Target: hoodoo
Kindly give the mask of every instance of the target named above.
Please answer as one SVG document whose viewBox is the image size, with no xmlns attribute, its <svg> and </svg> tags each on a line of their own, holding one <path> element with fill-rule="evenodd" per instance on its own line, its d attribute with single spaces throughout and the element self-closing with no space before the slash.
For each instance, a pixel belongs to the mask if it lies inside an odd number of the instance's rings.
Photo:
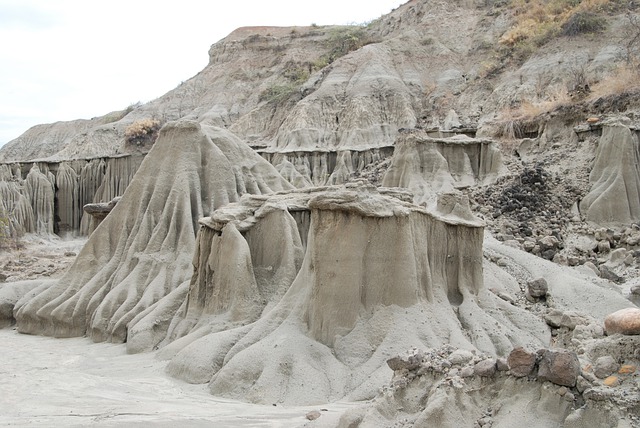
<svg viewBox="0 0 640 428">
<path fill-rule="evenodd" d="M 544 0 L 456 1 L 412 0 L 364 26 L 241 27 L 210 47 L 208 64 L 199 73 L 154 100 L 95 118 L 35 126 L 0 149 L 0 320 L 0 326 L 16 326 L 17 332 L 125 343 L 124 347 L 93 345 L 132 353 L 151 352 L 171 376 L 207 387 L 216 396 L 263 404 L 286 413 L 291 424 L 319 427 L 437 426 L 442 427 L 640 427 L 638 304 L 640 300 L 640 18 L 637 2 Z M 162 419 L 166 414 L 128 413 L 122 423 Z M 322 404 L 320 410 L 298 415 L 279 406 Z M 41 412 L 18 406 L 12 425 Z M 160 404 L 172 406 L 174 397 L 167 393 Z"/>
<path fill-rule="evenodd" d="M 414 346 L 442 346 L 446 341 L 468 349 L 480 349 L 491 354 L 504 354 L 515 345 L 542 344 L 549 339 L 543 322 L 496 297 L 483 286 L 482 223 L 468 212 L 468 202 L 459 196 L 450 196 L 434 213 L 412 203 L 409 192 L 358 185 L 343 187 L 315 188 L 265 197 L 247 195 L 237 203 L 228 205 L 202 220 L 194 264 L 196 268 L 185 302 L 176 312 L 163 343 L 163 355 L 170 359 L 169 372 L 191 382 L 209 383 L 213 394 L 265 403 L 276 402 L 301 404 L 338 399 L 372 397 L 379 382 L 388 376 L 386 357 Z M 156 343 L 140 344 L 160 328 L 152 321 L 167 318 L 169 310 L 176 310 L 176 303 L 162 302 L 132 326 L 128 344 L 137 350 L 152 347 Z M 301 213 L 307 213 L 308 223 L 300 222 Z"/>
<path fill-rule="evenodd" d="M 166 126 L 120 202 L 90 238 L 70 270 L 55 285 L 49 286 L 34 298 L 17 304 L 16 313 L 19 331 L 63 337 L 88 334 L 95 340 L 125 341 L 127 335 L 127 322 L 191 277 L 191 259 L 195 244 L 197 221 L 217 208 L 236 200 L 245 192 L 260 193 L 286 189 L 293 187 L 278 175 L 274 168 L 227 132 L 188 121 L 183 121 Z M 46 180 L 43 174 L 34 170 L 34 180 Z"/>
</svg>

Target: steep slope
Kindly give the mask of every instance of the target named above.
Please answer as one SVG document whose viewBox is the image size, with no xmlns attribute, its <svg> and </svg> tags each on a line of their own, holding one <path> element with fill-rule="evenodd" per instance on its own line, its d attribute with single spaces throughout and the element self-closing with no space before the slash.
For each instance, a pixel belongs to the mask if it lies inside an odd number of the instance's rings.
<svg viewBox="0 0 640 428">
<path fill-rule="evenodd" d="M 363 27 L 247 27 L 238 29 L 211 47 L 209 64 L 199 73 L 160 98 L 122 113 L 124 117 L 113 114 L 98 119 L 96 124 L 82 122 L 44 126 L 32 130 L 0 152 L 0 160 L 9 161 L 50 157 L 63 159 L 104 156 L 131 151 L 124 141 L 124 130 L 135 121 L 152 118 L 164 121 L 187 118 L 228 129 L 249 143 L 275 151 L 378 147 L 392 143 L 399 128 L 444 126 L 451 108 L 457 112 L 460 125 L 486 126 L 507 110 L 526 102 L 550 100 L 562 87 L 573 88 L 582 80 L 600 80 L 620 63 L 628 46 L 616 35 L 628 33 L 630 29 L 625 13 L 629 10 L 615 1 L 607 11 L 598 12 L 600 36 L 595 37 L 587 30 L 566 36 L 554 34 L 526 51 L 521 43 L 510 44 L 505 41 L 520 23 L 520 16 L 528 12 L 515 2 L 484 3 L 460 1 L 446 3 L 429 0 L 412 0 L 391 13 Z M 57 148 L 36 149 L 36 140 L 52 142 L 59 133 L 65 136 Z"/>
</svg>

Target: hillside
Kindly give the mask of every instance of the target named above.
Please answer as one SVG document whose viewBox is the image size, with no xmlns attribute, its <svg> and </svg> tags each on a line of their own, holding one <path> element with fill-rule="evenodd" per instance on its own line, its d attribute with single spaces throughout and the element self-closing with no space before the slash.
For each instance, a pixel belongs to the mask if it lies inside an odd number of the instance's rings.
<svg viewBox="0 0 640 428">
<path fill-rule="evenodd" d="M 23 237 L 89 236 L 71 267 L 57 278 L 46 280 L 1 257 L 0 324 L 15 325 L 19 332 L 60 337 L 86 336 L 97 342 L 125 343 L 129 353 L 152 352 L 165 361 L 167 373 L 190 383 L 205 384 L 215 396 L 264 404 L 315 405 L 342 400 L 363 402 L 329 421 L 317 417 L 304 426 L 500 426 L 635 427 L 640 426 L 640 308 L 640 6 L 616 0 L 531 0 L 459 1 L 411 0 L 391 13 L 363 26 L 241 27 L 210 47 L 208 64 L 200 73 L 153 101 L 98 118 L 34 127 L 0 150 L 0 245 L 18 252 Z"/>
<path fill-rule="evenodd" d="M 636 46 L 628 46 L 636 28 L 626 15 L 631 7 L 615 1 L 599 2 L 607 6 L 591 6 L 598 28 L 559 29 L 531 42 L 522 26 L 536 37 L 536 26 L 543 28 L 560 19 L 545 9 L 531 19 L 523 9 L 530 7 L 517 1 L 484 3 L 467 1 L 443 2 L 413 0 L 389 14 L 363 27 L 293 27 L 289 28 L 249 27 L 239 29 L 210 47 L 208 67 L 170 92 L 146 104 L 84 123 L 71 122 L 36 126 L 0 150 L 0 162 L 25 161 L 37 159 L 63 160 L 114 155 L 132 151 L 125 141 L 125 129 L 134 122 L 151 118 L 164 122 L 184 118 L 226 128 L 251 145 L 279 151 L 372 147 L 392 144 L 398 128 L 441 127 L 452 108 L 457 113 L 459 124 L 479 127 L 480 132 L 492 132 L 491 124 L 518 114 L 517 107 L 564 103 L 578 86 L 604 80 L 621 65 Z M 551 1 L 568 14 L 571 2 Z M 599 108 L 586 105 L 585 112 L 572 119 L 582 121 L 584 115 Z"/>
</svg>

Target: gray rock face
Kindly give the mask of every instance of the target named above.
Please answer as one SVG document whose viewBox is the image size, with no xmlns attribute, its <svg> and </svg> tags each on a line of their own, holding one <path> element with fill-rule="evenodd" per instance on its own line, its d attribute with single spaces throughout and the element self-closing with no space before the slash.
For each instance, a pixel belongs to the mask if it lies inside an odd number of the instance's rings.
<svg viewBox="0 0 640 428">
<path fill-rule="evenodd" d="M 462 188 L 480 184 L 489 184 L 495 181 L 503 169 L 502 156 L 494 142 L 486 139 L 474 139 L 464 136 L 460 136 L 448 138 L 432 138 L 426 133 L 419 131 L 411 131 L 400 135 L 396 142 L 396 147 L 391 165 L 383 179 L 383 186 L 390 187 L 402 187 L 410 189 L 415 195 L 415 203 L 422 203 L 429 202 L 437 192 L 450 192 L 457 188 Z"/>
<path fill-rule="evenodd" d="M 158 345 L 170 362 L 166 370 L 172 375 L 191 382 L 207 383 L 215 395 L 261 402 L 277 397 L 287 404 L 323 400 L 371 389 L 371 376 L 385 376 L 389 368 L 412 375 L 451 368 L 459 375 L 473 378 L 476 353 L 470 351 L 444 352 L 436 358 L 386 358 L 384 354 L 392 349 L 417 347 L 431 349 L 443 346 L 436 331 L 446 330 L 451 347 L 476 350 L 491 355 L 506 352 L 516 345 L 509 336 L 514 329 L 521 331 L 516 340 L 527 337 L 526 343 L 541 343 L 548 333 L 539 320 L 484 289 L 481 273 L 482 222 L 455 216 L 455 209 L 445 213 L 413 204 L 407 193 L 356 183 L 350 185 L 303 189 L 266 196 L 247 196 L 216 211 L 202 220 L 194 260 L 195 269 L 185 302 L 164 330 L 153 323 L 164 314 L 153 309 L 130 323 L 127 348 L 146 349 L 154 344 L 147 338 L 163 336 Z M 311 387 L 298 379 L 322 376 L 328 381 Z M 479 339 L 466 337 L 463 325 L 473 325 Z M 482 363 L 477 369 L 490 376 L 494 363 Z M 371 336 L 380 344 L 373 348 L 362 341 Z M 283 393 L 282 382 L 297 386 Z M 500 307 L 499 313 L 481 308 L 485 303 L 491 308 Z M 283 342 L 305 344 L 293 347 L 279 345 Z M 201 335 L 200 325 L 205 325 L 210 334 Z M 293 370 L 281 370 L 295 361 Z M 345 375 L 354 380 L 344 384 Z M 389 316 L 395 320 L 390 330 Z M 174 298 L 167 295 L 161 303 Z"/>
<path fill-rule="evenodd" d="M 8 215 L 11 224 L 17 234 L 32 233 L 46 235 L 54 233 L 62 234 L 86 235 L 92 231 L 91 216 L 84 216 L 83 206 L 92 203 L 106 203 L 123 194 L 139 167 L 144 157 L 138 155 L 101 159 L 35 163 L 23 179 L 23 171 L 30 165 L 24 164 L 0 165 L 0 206 Z"/>
<path fill-rule="evenodd" d="M 580 374 L 580 363 L 575 353 L 564 349 L 546 349 L 542 354 L 539 366 L 538 375 L 538 379 L 544 381 L 546 380 L 558 385 L 573 387 L 576 385 L 577 379 Z"/>
<path fill-rule="evenodd" d="M 66 122 L 58 122 L 51 124 L 43 124 L 34 126 L 14 140 L 3 146 L 0 152 L 0 162 L 19 162 L 36 159 L 43 159 L 54 155 L 68 146 L 77 135 L 84 133 L 101 124 L 101 120 L 84 120 L 83 119 Z"/>
<path fill-rule="evenodd" d="M 42 173 L 35 163 L 25 180 L 25 189 L 32 206 L 34 218 L 35 233 L 46 235 L 54 234 L 54 224 L 53 220 L 54 212 L 54 178 L 52 173 Z"/>
<path fill-rule="evenodd" d="M 394 151 L 393 146 L 387 146 L 352 150 L 345 149 L 341 150 L 293 151 L 279 151 L 259 150 L 260 155 L 273 164 L 281 175 L 298 188 L 317 186 L 345 184 L 352 175 L 363 171 L 366 166 L 382 161 L 392 156 Z"/>
<path fill-rule="evenodd" d="M 532 373 L 536 363 L 536 354 L 521 347 L 513 349 L 509 355 L 507 361 L 511 374 L 517 377 L 522 377 L 527 376 Z"/>
</svg>

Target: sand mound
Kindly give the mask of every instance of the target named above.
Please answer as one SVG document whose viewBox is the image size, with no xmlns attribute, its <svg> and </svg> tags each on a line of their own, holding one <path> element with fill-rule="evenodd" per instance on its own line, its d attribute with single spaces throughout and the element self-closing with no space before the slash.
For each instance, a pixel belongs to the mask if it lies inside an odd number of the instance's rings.
<svg viewBox="0 0 640 428">
<path fill-rule="evenodd" d="M 549 340 L 548 330 L 540 319 L 501 300 L 483 286 L 482 223 L 457 216 L 454 210 L 432 213 L 407 201 L 413 197 L 405 191 L 359 187 L 331 187 L 265 197 L 249 196 L 217 211 L 203 221 L 194 263 L 197 267 L 188 294 L 168 328 L 162 355 L 172 359 L 167 371 L 190 382 L 209 383 L 211 391 L 216 395 L 264 403 L 321 403 L 342 398 L 359 399 L 370 398 L 390 374 L 386 359 L 412 346 L 439 346 L 448 343 L 501 356 L 516 345 L 541 344 Z M 174 311 L 181 296 L 168 296 L 131 328 L 130 342 L 135 350 L 149 346 L 147 341 L 160 326 L 155 321 Z M 443 207 L 466 205 L 447 203 Z"/>
<path fill-rule="evenodd" d="M 120 202 L 93 234 L 66 275 L 55 284 L 35 297 L 18 302 L 15 312 L 19 331 L 57 336 L 77 336 L 88 334 L 95 340 L 125 341 L 127 335 L 127 324 L 137 315 L 174 290 L 192 275 L 191 257 L 194 249 L 198 218 L 210 214 L 214 209 L 239 199 L 243 193 L 266 193 L 291 187 L 270 165 L 229 133 L 220 129 L 201 126 L 194 122 L 185 121 L 169 124 L 163 129 L 154 147 L 144 161 Z M 47 179 L 41 173 L 33 178 L 36 183 Z"/>
</svg>

